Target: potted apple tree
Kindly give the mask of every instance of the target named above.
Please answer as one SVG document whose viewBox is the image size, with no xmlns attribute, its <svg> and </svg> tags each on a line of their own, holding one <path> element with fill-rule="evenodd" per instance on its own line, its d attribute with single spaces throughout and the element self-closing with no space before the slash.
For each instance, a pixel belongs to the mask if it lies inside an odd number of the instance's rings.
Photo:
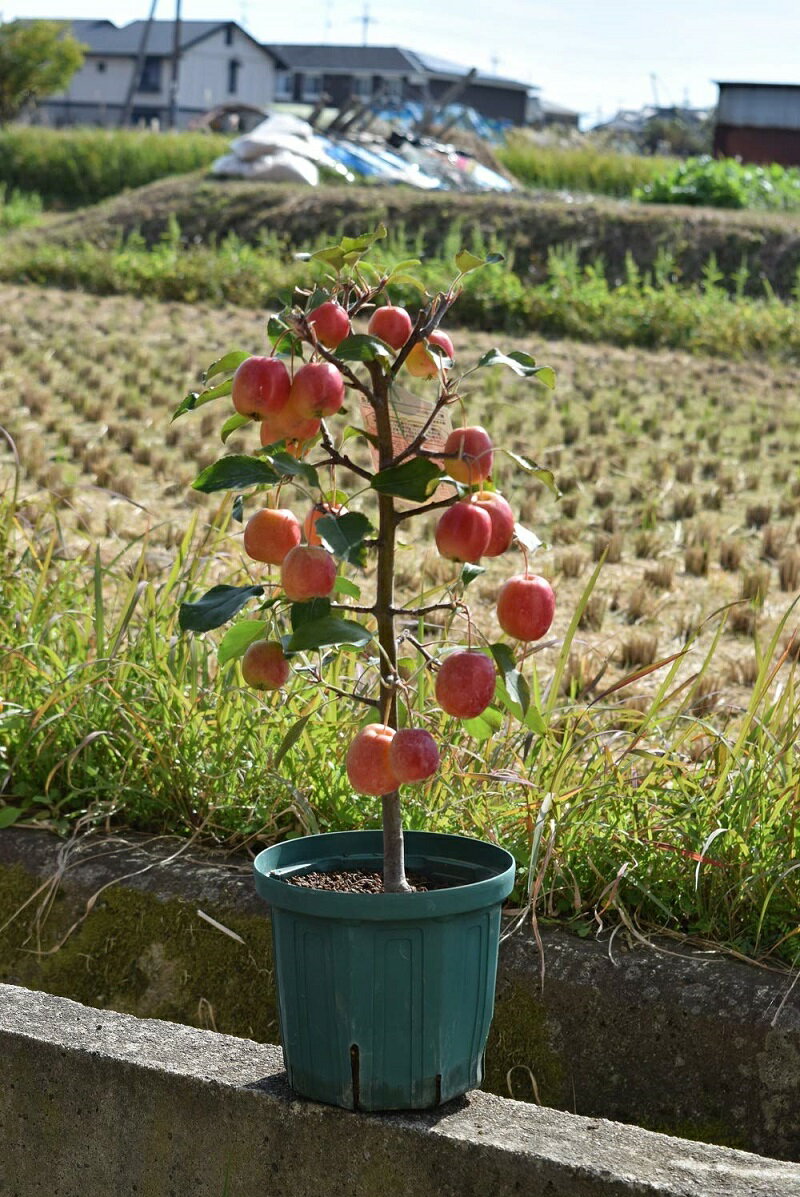
<svg viewBox="0 0 800 1197">
<path fill-rule="evenodd" d="M 467 721 L 478 718 L 497 698 L 516 717 L 525 719 L 530 695 L 516 663 L 513 647 L 542 638 L 554 617 L 554 595 L 548 583 L 528 569 L 527 552 L 539 542 L 516 523 L 510 506 L 493 485 L 494 448 L 485 429 L 449 420 L 461 407 L 453 343 L 440 326 L 457 300 L 465 274 L 491 262 L 464 251 L 456 257 L 457 275 L 448 290 L 424 298 L 416 317 L 387 300 L 393 285 L 406 280 L 415 263 L 384 271 L 363 260 L 384 229 L 313 254 L 325 282 L 268 321 L 269 352 L 261 357 L 235 351 L 220 358 L 206 374 L 207 390 L 186 396 L 176 416 L 228 394 L 234 405 L 221 437 L 255 421 L 262 445 L 250 454 L 229 454 L 202 471 L 193 486 L 200 491 L 254 491 L 254 506 L 244 525 L 244 551 L 267 568 L 262 584 L 214 586 L 203 598 L 181 604 L 181 628 L 201 633 L 226 623 L 254 599 L 261 604 L 258 617 L 236 620 L 221 640 L 221 660 L 239 657 L 245 683 L 276 691 L 311 674 L 320 686 L 332 652 L 359 650 L 360 675 L 348 694 L 367 719 L 342 749 L 348 779 L 356 793 L 382 800 L 382 831 L 349 831 L 296 838 L 266 849 L 255 860 L 255 887 L 271 908 L 282 1041 L 290 1084 L 303 1096 L 352 1108 L 375 1110 L 434 1106 L 478 1085 L 493 1007 L 501 908 L 514 883 L 514 858 L 497 845 L 458 836 L 402 829 L 402 787 L 425 784 L 439 769 L 441 747 L 427 729 L 413 725 L 398 662 L 399 625 L 420 624 L 435 610 L 465 620 L 467 646 L 412 641 L 423 669 L 435 673 L 435 701 L 447 715 Z M 418 518 L 428 519 L 439 554 L 453 562 L 453 577 L 435 603 L 407 604 L 395 591 L 396 538 Z M 497 595 L 497 621 L 509 639 L 484 647 L 465 606 L 464 591 L 485 558 L 502 555 L 516 542 L 524 553 L 524 568 L 507 579 Z M 474 368 L 505 365 L 519 376 L 554 386 L 554 374 L 525 353 L 490 350 Z M 284 496 L 294 488 L 317 501 L 300 514 Z M 549 474 L 512 454 L 514 464 L 552 484 Z M 366 501 L 359 504 L 343 492 L 346 478 Z M 369 452 L 353 452 L 352 437 L 361 438 Z M 375 573 L 359 577 L 372 558 Z"/>
</svg>

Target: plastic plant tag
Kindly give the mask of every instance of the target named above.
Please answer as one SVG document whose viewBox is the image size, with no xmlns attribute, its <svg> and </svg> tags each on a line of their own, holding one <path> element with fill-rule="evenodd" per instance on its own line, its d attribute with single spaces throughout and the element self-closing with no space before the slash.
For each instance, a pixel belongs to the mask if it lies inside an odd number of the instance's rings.
<svg viewBox="0 0 800 1197">
<path fill-rule="evenodd" d="M 392 437 L 392 451 L 396 455 L 411 445 L 430 419 L 435 403 L 395 384 L 390 390 L 390 417 Z M 443 451 L 446 439 L 452 428 L 449 409 L 441 408 L 425 433 L 424 448 L 429 452 Z M 373 436 L 377 434 L 375 414 L 370 404 L 362 397 L 361 404 L 361 417 L 365 430 Z M 378 449 L 371 445 L 373 469 L 379 469 Z M 430 500 L 443 497 L 442 488 L 437 488 Z"/>
</svg>

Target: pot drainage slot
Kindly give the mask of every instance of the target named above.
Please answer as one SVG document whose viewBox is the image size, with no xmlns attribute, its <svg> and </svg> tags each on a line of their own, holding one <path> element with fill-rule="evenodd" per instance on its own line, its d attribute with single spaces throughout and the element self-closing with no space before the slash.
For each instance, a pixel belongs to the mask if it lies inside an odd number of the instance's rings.
<svg viewBox="0 0 800 1197">
<path fill-rule="evenodd" d="M 351 1071 L 353 1100 L 353 1107 L 355 1110 L 359 1109 L 360 1101 L 360 1095 L 359 1048 L 357 1044 L 353 1044 L 350 1048 Z"/>
</svg>

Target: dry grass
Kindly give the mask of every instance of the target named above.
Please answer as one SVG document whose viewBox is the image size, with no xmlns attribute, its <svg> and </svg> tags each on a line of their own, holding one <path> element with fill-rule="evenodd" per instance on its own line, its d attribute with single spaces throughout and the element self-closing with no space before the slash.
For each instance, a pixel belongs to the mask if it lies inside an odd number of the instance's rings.
<svg viewBox="0 0 800 1197">
<path fill-rule="evenodd" d="M 719 646 L 726 664 L 719 671 L 725 706 L 745 703 L 753 653 L 748 637 L 770 633 L 800 581 L 796 504 L 783 510 L 780 500 L 800 498 L 791 451 L 800 426 L 796 403 L 800 369 L 758 364 L 760 429 L 774 423 L 783 434 L 751 442 L 754 378 L 722 360 L 561 342 L 545 343 L 534 335 L 514 342 L 557 370 L 556 396 L 497 368 L 471 375 L 463 387 L 466 419 L 490 427 L 497 445 L 554 463 L 566 496 L 558 503 L 499 453 L 495 483 L 551 549 L 539 551 L 533 567 L 555 578 L 558 601 L 554 635 L 563 635 L 594 560 L 606 554 L 598 585 L 580 621 L 582 651 L 609 658 L 609 685 L 626 669 L 678 651 L 690 633 L 703 629 L 695 651 L 702 653 L 716 626 L 703 623 L 713 612 L 744 598 L 731 612 Z M 227 399 L 170 425 L 168 416 L 187 389 L 198 386 L 199 369 L 229 347 L 263 350 L 263 318 L 249 312 L 0 286 L 3 310 L 14 318 L 0 319 L 0 363 L 6 383 L 0 396 L 0 422 L 15 438 L 23 465 L 25 504 L 31 520 L 58 495 L 64 553 L 97 543 L 103 560 L 111 560 L 124 542 L 147 536 L 154 581 L 162 575 L 194 509 L 213 511 L 216 499 L 189 490 L 199 469 L 224 451 L 216 432 L 227 413 Z M 430 543 L 429 530 L 421 521 L 400 561 L 401 586 L 407 595 L 452 576 L 451 566 L 420 546 Z M 475 592 L 478 626 L 496 637 L 492 598 L 502 579 L 523 566 L 517 556 L 490 562 Z M 456 333 L 459 362 L 469 367 L 498 338 L 494 335 Z M 686 456 L 686 430 L 714 427 L 713 460 L 706 445 L 692 470 Z M 238 525 L 219 573 L 228 577 L 242 566 Z M 228 442 L 232 451 L 256 448 L 254 435 L 247 429 Z M 701 498 L 710 478 L 721 505 L 711 510 Z M 574 440 L 564 437 L 565 424 L 576 425 Z M 0 456 L 0 486 L 6 475 Z"/>
</svg>

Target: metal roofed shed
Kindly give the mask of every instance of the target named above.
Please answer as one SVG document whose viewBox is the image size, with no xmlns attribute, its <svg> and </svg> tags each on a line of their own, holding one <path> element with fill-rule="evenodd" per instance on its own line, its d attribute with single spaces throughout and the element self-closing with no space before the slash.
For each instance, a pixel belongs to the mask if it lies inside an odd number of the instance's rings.
<svg viewBox="0 0 800 1197">
<path fill-rule="evenodd" d="M 713 147 L 716 156 L 738 157 L 747 162 L 765 164 L 774 162 L 786 166 L 800 166 L 800 84 L 776 84 L 718 81 L 719 97 Z"/>
</svg>

